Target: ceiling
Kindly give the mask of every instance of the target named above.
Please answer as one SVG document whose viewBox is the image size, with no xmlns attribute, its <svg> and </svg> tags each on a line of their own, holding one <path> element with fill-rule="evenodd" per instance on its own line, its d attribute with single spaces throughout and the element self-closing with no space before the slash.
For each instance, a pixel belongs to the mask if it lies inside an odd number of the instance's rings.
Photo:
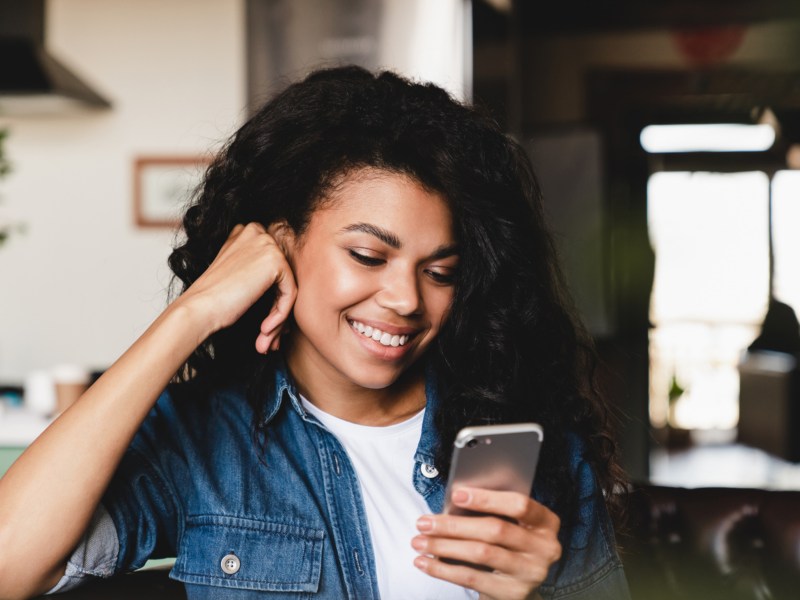
<svg viewBox="0 0 800 600">
<path fill-rule="evenodd" d="M 560 33 L 597 32 L 630 29 L 670 28 L 690 28 L 737 24 L 748 24 L 781 19 L 800 19 L 800 3 L 796 0 L 561 0 L 555 2 L 543 2 L 524 0 L 501 2 L 494 0 L 476 0 L 473 5 L 475 13 L 474 25 L 477 38 L 490 38 L 506 35 L 508 30 L 508 16 L 513 16 L 512 21 L 517 32 L 525 36 Z"/>
</svg>

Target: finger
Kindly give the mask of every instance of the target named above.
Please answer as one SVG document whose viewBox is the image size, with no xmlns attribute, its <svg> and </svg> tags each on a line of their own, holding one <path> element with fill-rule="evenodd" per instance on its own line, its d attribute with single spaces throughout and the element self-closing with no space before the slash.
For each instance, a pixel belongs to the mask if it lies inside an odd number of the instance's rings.
<svg viewBox="0 0 800 600">
<path fill-rule="evenodd" d="M 422 534 L 440 537 L 463 539 L 477 539 L 511 548 L 525 548 L 529 542 L 530 530 L 526 529 L 515 523 L 493 516 L 460 516 L 444 514 L 426 515 L 417 520 L 417 528 Z"/>
<path fill-rule="evenodd" d="M 261 331 L 260 332 L 256 340 L 256 348 L 258 352 L 265 354 L 269 351 L 279 351 L 281 338 L 287 331 L 287 326 L 285 321 L 280 323 L 267 332 Z M 262 329 L 267 322 L 267 318 L 262 324 Z M 272 310 L 270 314 L 272 316 Z"/>
<path fill-rule="evenodd" d="M 267 354 L 271 350 L 274 339 L 272 335 L 267 335 L 260 332 L 256 339 L 255 343 L 256 351 L 262 354 Z"/>
<path fill-rule="evenodd" d="M 475 540 L 499 546 L 514 551 L 532 553 L 555 561 L 560 555 L 560 546 L 557 535 L 557 530 L 529 528 L 494 516 L 479 517 L 446 515 L 427 515 L 418 520 L 417 527 L 422 533 L 428 536 L 461 540 Z"/>
<path fill-rule="evenodd" d="M 229 233 L 227 238 L 220 248 L 211 264 L 216 264 L 220 262 L 228 249 L 241 237 L 242 232 L 246 227 L 241 223 L 235 225 Z"/>
<path fill-rule="evenodd" d="M 241 233 L 246 227 L 240 223 L 235 225 L 229 233 L 227 238 L 225 242 L 222 247 L 223 248 L 230 245 L 241 235 Z"/>
<path fill-rule="evenodd" d="M 479 512 L 509 517 L 529 526 L 558 530 L 560 526 L 560 520 L 558 516 L 543 505 L 523 494 L 515 492 L 496 491 L 477 488 L 460 488 L 454 491 L 452 498 L 453 503 L 460 507 Z"/>
<path fill-rule="evenodd" d="M 420 553 L 432 555 L 440 559 L 445 558 L 488 567 L 493 570 L 515 577 L 532 581 L 543 581 L 547 574 L 550 563 L 538 557 L 534 558 L 524 553 L 510 551 L 502 547 L 484 542 L 471 540 L 461 540 L 423 536 L 416 536 L 412 541 L 412 547 Z"/>
<path fill-rule="evenodd" d="M 273 351 L 278 351 L 280 347 L 280 343 L 281 337 L 279 333 L 273 340 L 270 345 L 270 350 Z"/>
<path fill-rule="evenodd" d="M 269 314 L 262 322 L 260 329 L 262 333 L 268 335 L 281 326 L 290 314 L 296 298 L 297 290 L 294 278 L 288 263 L 285 264 L 277 274 L 274 284 L 277 288 L 274 302 Z"/>
<path fill-rule="evenodd" d="M 435 578 L 451 582 L 462 587 L 495 597 L 524 599 L 529 596 L 533 588 L 530 583 L 525 582 L 500 574 L 477 570 L 468 566 L 447 564 L 435 558 L 426 556 L 419 556 L 414 559 L 414 564 L 418 569 Z"/>
</svg>

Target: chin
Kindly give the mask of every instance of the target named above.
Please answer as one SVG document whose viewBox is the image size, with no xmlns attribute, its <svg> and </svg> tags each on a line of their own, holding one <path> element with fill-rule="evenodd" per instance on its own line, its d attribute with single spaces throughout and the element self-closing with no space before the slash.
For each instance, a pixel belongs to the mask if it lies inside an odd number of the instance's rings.
<svg viewBox="0 0 800 600">
<path fill-rule="evenodd" d="M 350 380 L 356 385 L 365 389 L 380 390 L 385 389 L 393 385 L 400 377 L 401 373 L 397 373 L 381 375 L 377 373 L 371 376 L 366 376 L 363 374 L 357 377 L 350 377 Z"/>
<path fill-rule="evenodd" d="M 369 365 L 362 363 L 356 368 L 342 371 L 349 380 L 354 384 L 364 389 L 379 390 L 383 390 L 389 388 L 402 381 L 413 372 L 418 372 L 417 367 L 421 364 L 419 358 L 409 364 L 397 365 L 393 365 L 390 369 L 385 365 L 381 366 Z"/>
</svg>

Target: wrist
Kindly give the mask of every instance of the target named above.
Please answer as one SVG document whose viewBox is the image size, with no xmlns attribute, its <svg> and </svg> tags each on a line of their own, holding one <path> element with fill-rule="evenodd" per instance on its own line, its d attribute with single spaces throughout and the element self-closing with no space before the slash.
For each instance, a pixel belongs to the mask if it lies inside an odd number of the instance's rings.
<svg viewBox="0 0 800 600">
<path fill-rule="evenodd" d="M 180 296 L 167 307 L 162 317 L 180 328 L 186 338 L 192 340 L 195 348 L 200 345 L 210 336 L 221 328 L 214 321 L 212 312 L 205 309 L 203 303 L 190 296 Z"/>
</svg>

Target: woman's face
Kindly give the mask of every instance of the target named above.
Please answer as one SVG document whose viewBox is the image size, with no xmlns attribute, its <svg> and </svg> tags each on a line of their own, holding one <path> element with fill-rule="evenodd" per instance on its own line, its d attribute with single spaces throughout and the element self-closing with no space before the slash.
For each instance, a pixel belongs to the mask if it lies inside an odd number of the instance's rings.
<svg viewBox="0 0 800 600">
<path fill-rule="evenodd" d="M 299 239 L 290 238 L 286 248 L 299 287 L 293 313 L 297 328 L 291 333 L 288 360 L 294 374 L 302 381 L 308 377 L 321 377 L 317 381 L 330 385 L 382 389 L 390 385 L 425 352 L 440 331 L 452 300 L 458 259 L 450 211 L 442 196 L 425 190 L 413 178 L 376 169 L 362 169 L 345 177 L 332 194 L 312 216 L 307 229 Z"/>
</svg>

